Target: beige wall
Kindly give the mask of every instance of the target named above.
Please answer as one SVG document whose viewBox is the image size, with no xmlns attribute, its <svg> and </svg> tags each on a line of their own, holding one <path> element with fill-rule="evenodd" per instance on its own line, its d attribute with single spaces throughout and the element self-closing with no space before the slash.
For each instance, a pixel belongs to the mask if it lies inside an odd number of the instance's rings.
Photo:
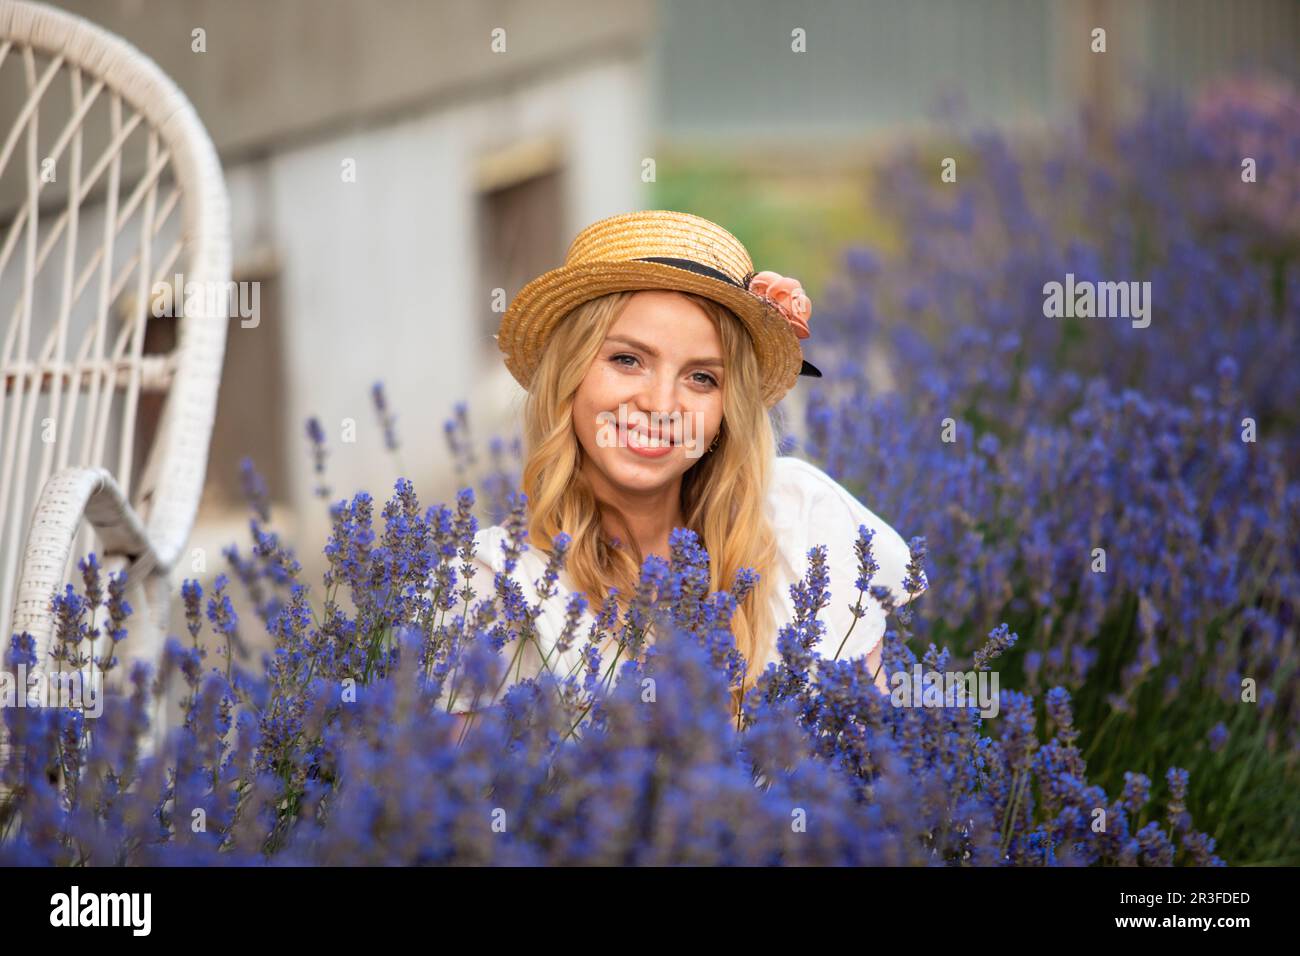
<svg viewBox="0 0 1300 956">
<path fill-rule="evenodd" d="M 54 5 L 87 18 L 128 40 L 157 62 L 191 99 L 225 159 L 333 128 L 384 122 L 388 113 L 426 110 L 438 103 L 493 96 L 593 55 L 638 49 L 650 25 L 654 4 L 647 0 L 594 5 L 586 0 L 491 2 L 487 0 L 61 0 Z M 492 29 L 505 28 L 508 52 L 498 55 L 488 49 Z M 206 30 L 206 53 L 192 53 L 192 30 Z"/>
</svg>

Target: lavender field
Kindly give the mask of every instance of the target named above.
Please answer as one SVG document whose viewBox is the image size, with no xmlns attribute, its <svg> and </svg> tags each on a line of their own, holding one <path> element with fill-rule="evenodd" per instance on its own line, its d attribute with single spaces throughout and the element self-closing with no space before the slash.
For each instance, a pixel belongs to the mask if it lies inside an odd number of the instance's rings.
<svg viewBox="0 0 1300 956">
<path fill-rule="evenodd" d="M 586 648 L 582 670 L 518 683 L 464 733 L 439 701 L 493 694 L 518 648 L 536 637 L 535 613 L 509 578 L 463 580 L 476 528 L 503 522 L 525 548 L 517 443 L 498 435 L 479 448 L 464 406 L 446 429 L 469 482 L 453 504 L 425 506 L 402 477 L 384 497 L 320 498 L 333 517 L 324 582 L 305 581 L 252 462 L 243 465 L 253 532 L 212 588 L 185 582 L 186 631 L 172 639 L 156 673 L 134 668 L 97 720 L 70 709 L 4 709 L 14 751 L 3 769 L 0 862 L 43 865 L 214 864 L 1293 865 L 1300 862 L 1300 708 L 1295 603 L 1300 591 L 1300 348 L 1300 125 L 1294 93 L 1242 85 L 1190 102 L 1154 100 L 1139 119 L 1106 129 L 1082 124 L 1031 150 L 988 131 L 943 151 L 902 148 L 881 173 L 877 205 L 905 240 L 896 255 L 865 247 L 845 249 L 832 296 L 819 303 L 808 355 L 825 373 L 782 449 L 817 463 L 913 540 L 907 589 L 927 592 L 890 616 L 884 670 L 998 672 L 1000 713 L 985 718 L 972 706 L 897 707 L 875 689 L 866 661 L 830 659 L 842 635 L 826 634 L 818 611 L 874 592 L 870 535 L 861 534 L 859 593 L 828 595 L 824 552 L 814 548 L 774 665 L 734 719 L 726 703 L 741 662 L 727 630 L 730 611 L 754 583 L 742 575 L 727 592 L 706 593 L 708 558 L 688 531 L 675 535 L 671 561 L 649 558 L 627 616 L 605 601 L 596 635 L 575 627 L 585 604 L 575 599 L 565 640 Z M 130 641 L 131 609 L 90 558 L 81 590 L 61 594 L 56 661 L 115 672 L 111 653 L 85 661 L 88 636 Z M 1045 315 L 1045 285 L 1070 282 L 1149 282 L 1147 318 Z M 180 691 L 184 720 L 153 753 L 139 748 L 169 686 Z M 265 629 L 276 648 L 264 663 L 235 661 L 246 635 Z M 401 437 L 380 386 L 375 409 L 396 453 Z M 31 639 L 14 634 L 7 665 L 34 664 Z M 322 428 L 307 427 L 323 476 L 329 457 Z M 241 587 L 258 613 L 238 620 L 229 597 Z M 892 382 L 872 378 L 870 355 L 887 355 Z M 957 157 L 956 183 L 938 176 L 942 157 Z M 552 556 L 543 592 L 563 567 L 562 546 Z M 595 646 L 612 634 L 620 651 L 602 660 Z M 660 635 L 641 662 L 646 626 Z"/>
</svg>

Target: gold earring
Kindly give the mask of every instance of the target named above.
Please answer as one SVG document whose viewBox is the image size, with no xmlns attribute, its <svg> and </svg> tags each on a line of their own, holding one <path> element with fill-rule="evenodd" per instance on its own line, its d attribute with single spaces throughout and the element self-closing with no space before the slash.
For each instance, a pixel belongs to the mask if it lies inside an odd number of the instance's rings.
<svg viewBox="0 0 1300 956">
<path fill-rule="evenodd" d="M 715 450 L 717 446 L 718 442 L 720 438 L 720 431 L 715 437 L 709 447 L 708 451 L 711 452 Z"/>
</svg>

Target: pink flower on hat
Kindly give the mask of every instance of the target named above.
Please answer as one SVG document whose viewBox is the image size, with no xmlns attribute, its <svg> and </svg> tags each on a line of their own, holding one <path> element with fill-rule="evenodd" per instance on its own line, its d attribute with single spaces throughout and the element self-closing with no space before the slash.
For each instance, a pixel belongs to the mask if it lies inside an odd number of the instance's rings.
<svg viewBox="0 0 1300 956">
<path fill-rule="evenodd" d="M 798 280 L 791 277 L 785 277 L 773 271 L 762 271 L 753 276 L 748 286 L 749 291 L 770 301 L 780 309 L 800 340 L 810 338 L 809 321 L 812 310 L 811 302 Z"/>
</svg>

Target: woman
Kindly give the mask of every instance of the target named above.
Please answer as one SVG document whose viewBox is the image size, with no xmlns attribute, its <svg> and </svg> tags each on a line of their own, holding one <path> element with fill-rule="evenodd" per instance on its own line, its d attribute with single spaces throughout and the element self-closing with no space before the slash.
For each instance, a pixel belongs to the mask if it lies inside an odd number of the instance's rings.
<svg viewBox="0 0 1300 956">
<path fill-rule="evenodd" d="M 875 585 L 887 585 L 900 606 L 911 597 L 902 586 L 910 556 L 902 537 L 826 474 L 803 460 L 776 456 L 776 437 L 769 412 L 801 374 L 821 376 L 803 357 L 799 339 L 808 338 L 811 304 L 797 281 L 768 271 L 755 274 L 745 247 L 721 226 L 696 216 L 667 210 L 618 215 L 590 225 L 574 239 L 563 266 L 533 280 L 512 300 L 496 337 L 507 367 L 526 390 L 524 491 L 528 501 L 528 546 L 511 574 L 531 603 L 557 534 L 567 533 L 571 542 L 557 593 L 542 603 L 538 647 L 507 645 L 511 681 L 539 674 L 543 663 L 560 678 L 576 669 L 592 615 L 589 609 L 571 648 L 555 652 L 570 592 L 582 591 L 596 610 L 612 586 L 631 594 L 645 555 L 668 556 L 671 529 L 690 527 L 710 557 L 710 592 L 732 587 L 741 568 L 752 568 L 760 577 L 731 620 L 736 645 L 747 661 L 742 691 L 748 691 L 769 663 L 777 660 L 777 629 L 795 616 L 788 586 L 804 576 L 809 547 L 827 544 L 831 602 L 820 614 L 828 629 L 819 653 L 843 659 L 864 653 L 873 671 L 878 665 L 886 614 L 869 595 L 862 598 L 865 616 L 855 622 L 858 564 L 855 549 L 859 524 L 874 530 Z M 505 571 L 506 529 L 493 525 L 476 535 L 477 570 L 472 583 L 480 597 L 492 591 L 493 574 Z M 476 705 L 455 699 L 452 712 L 467 713 Z"/>
</svg>

